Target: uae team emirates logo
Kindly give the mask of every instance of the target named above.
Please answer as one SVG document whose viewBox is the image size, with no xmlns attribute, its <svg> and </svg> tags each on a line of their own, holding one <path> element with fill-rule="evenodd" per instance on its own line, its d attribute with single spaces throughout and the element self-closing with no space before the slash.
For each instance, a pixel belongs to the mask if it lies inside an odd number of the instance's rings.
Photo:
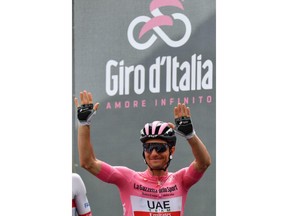
<svg viewBox="0 0 288 216">
<path fill-rule="evenodd" d="M 128 40 L 132 47 L 139 50 L 144 50 L 148 48 L 159 38 L 163 40 L 168 46 L 173 47 L 179 47 L 185 44 L 188 40 L 190 36 L 192 31 L 192 27 L 190 22 L 188 18 L 184 14 L 180 13 L 174 13 L 170 15 L 165 15 L 161 13 L 160 8 L 169 6 L 178 8 L 184 10 L 182 3 L 178 0 L 153 0 L 150 4 L 150 11 L 153 17 L 144 16 L 140 16 L 135 18 L 130 24 L 127 31 Z M 174 26 L 174 20 L 182 21 L 185 27 L 185 32 L 183 32 L 183 36 L 178 40 L 173 40 L 160 28 L 163 26 Z M 146 33 L 152 30 L 154 31 L 151 37 L 147 41 L 143 42 L 141 40 Z M 138 25 L 142 26 L 139 32 L 134 32 Z M 139 35 L 135 39 L 134 35 Z"/>
</svg>

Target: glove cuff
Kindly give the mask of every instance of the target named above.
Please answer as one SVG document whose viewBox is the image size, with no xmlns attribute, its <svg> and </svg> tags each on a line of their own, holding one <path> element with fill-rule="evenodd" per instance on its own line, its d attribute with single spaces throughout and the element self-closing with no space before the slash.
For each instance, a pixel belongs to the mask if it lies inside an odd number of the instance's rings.
<svg viewBox="0 0 288 216">
<path fill-rule="evenodd" d="M 196 135 L 196 133 L 194 129 L 192 133 L 185 136 L 185 137 L 187 140 L 190 139 Z"/>
</svg>

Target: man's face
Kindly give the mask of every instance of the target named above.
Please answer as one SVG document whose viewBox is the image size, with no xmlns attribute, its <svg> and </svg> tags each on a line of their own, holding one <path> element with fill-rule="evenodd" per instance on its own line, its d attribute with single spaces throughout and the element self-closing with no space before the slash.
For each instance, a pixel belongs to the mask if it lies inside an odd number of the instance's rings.
<svg viewBox="0 0 288 216">
<path fill-rule="evenodd" d="M 152 140 L 148 140 L 145 144 L 146 146 L 146 150 L 144 150 L 145 157 L 146 161 L 151 168 L 157 170 L 157 169 L 161 169 L 165 167 L 169 160 L 169 148 L 166 142 L 160 139 L 150 139 Z M 156 151 L 158 150 L 159 152 Z"/>
</svg>

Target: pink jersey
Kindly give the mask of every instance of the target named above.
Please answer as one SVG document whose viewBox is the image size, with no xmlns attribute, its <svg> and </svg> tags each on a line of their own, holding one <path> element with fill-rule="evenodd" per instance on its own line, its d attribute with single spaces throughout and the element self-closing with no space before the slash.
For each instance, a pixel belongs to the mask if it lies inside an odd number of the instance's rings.
<svg viewBox="0 0 288 216">
<path fill-rule="evenodd" d="M 193 164 L 174 173 L 167 172 L 165 176 L 160 177 L 152 176 L 149 170 L 142 172 L 137 172 L 126 167 L 116 166 L 111 166 L 103 161 L 100 172 L 96 176 L 100 179 L 105 182 L 114 184 L 118 187 L 123 207 L 123 216 L 184 216 L 184 208 L 189 188 L 198 181 L 203 176 L 203 172 L 201 173 L 194 169 Z"/>
<path fill-rule="evenodd" d="M 86 188 L 82 179 L 77 173 L 72 173 L 72 216 L 77 216 L 75 215 L 84 216 L 92 216 L 91 210 L 90 207 L 86 194 Z"/>
</svg>

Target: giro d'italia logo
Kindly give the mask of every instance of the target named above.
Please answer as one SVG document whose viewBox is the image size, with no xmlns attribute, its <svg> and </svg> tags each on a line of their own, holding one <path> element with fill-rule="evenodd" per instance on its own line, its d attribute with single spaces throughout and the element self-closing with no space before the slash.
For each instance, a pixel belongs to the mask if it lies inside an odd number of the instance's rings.
<svg viewBox="0 0 288 216">
<path fill-rule="evenodd" d="M 162 14 L 159 8 L 169 6 L 176 7 L 182 10 L 184 10 L 182 3 L 178 0 L 153 0 L 150 4 L 150 11 L 153 17 L 143 16 L 136 17 L 130 24 L 127 31 L 128 40 L 131 45 L 136 49 L 140 50 L 144 50 L 148 48 L 159 38 L 163 40 L 168 46 L 173 47 L 179 47 L 185 44 L 188 40 L 191 34 L 192 30 L 191 24 L 188 18 L 184 14 L 178 13 L 174 13 L 170 16 Z M 179 20 L 184 23 L 185 28 L 185 32 L 183 32 L 183 36 L 178 40 L 172 40 L 161 28 L 161 26 L 173 26 L 175 20 Z M 143 42 L 139 42 L 143 35 L 152 30 L 154 31 L 151 37 L 147 41 Z M 136 26 L 142 25 L 140 32 L 135 33 L 134 32 Z M 137 35 L 138 33 L 138 37 L 136 40 L 133 34 Z"/>
</svg>

